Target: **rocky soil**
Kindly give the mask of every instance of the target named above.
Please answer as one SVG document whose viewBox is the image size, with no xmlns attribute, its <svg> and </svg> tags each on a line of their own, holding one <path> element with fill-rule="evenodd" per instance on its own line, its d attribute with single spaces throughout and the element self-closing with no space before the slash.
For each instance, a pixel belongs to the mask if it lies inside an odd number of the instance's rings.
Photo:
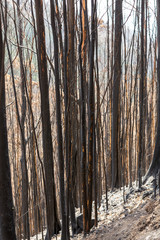
<svg viewBox="0 0 160 240">
<path fill-rule="evenodd" d="M 158 190 L 157 192 L 157 196 L 158 197 L 154 198 L 152 179 L 151 177 L 147 184 L 143 187 L 143 191 L 138 191 L 135 185 L 133 189 L 128 189 L 126 194 L 127 198 L 125 203 L 121 200 L 122 196 L 120 196 L 120 191 L 115 192 L 112 196 L 110 202 L 110 208 L 104 219 L 100 217 L 99 226 L 92 231 L 85 239 L 90 240 L 124 240 L 122 239 L 131 240 L 160 240 L 160 199 L 158 195 Z M 115 200 L 117 200 L 117 205 Z"/>
<path fill-rule="evenodd" d="M 92 227 L 90 234 L 84 237 L 82 233 L 74 236 L 74 237 L 70 239 L 77 240 L 82 240 L 80 239 L 89 240 L 124 240 L 122 239 L 131 240 L 160 240 L 160 199 L 158 189 L 156 199 L 153 192 L 153 178 L 150 178 L 145 186 L 144 185 L 140 191 L 137 187 L 135 182 L 132 188 L 127 188 L 119 190 L 112 192 L 108 192 L 108 200 L 109 208 L 106 212 L 106 199 L 105 194 L 102 199 L 101 206 L 98 210 L 98 227 Z M 42 238 L 42 234 L 39 234 L 39 237 L 36 238 L 34 237 L 30 239 L 34 240 L 36 239 L 41 240 Z M 51 240 L 60 239 L 60 234 Z M 76 214 L 79 215 L 79 209 L 77 209 Z M 93 217 L 94 219 L 94 212 Z"/>
<path fill-rule="evenodd" d="M 91 240 L 96 240 L 94 239 L 101 240 L 120 240 L 124 239 L 131 240 L 160 240 L 160 207 L 159 200 L 155 201 L 155 200 L 148 199 L 146 203 L 145 204 L 141 204 L 137 209 L 135 209 L 129 213 L 125 216 L 116 220 L 109 224 L 105 224 L 107 223 L 105 221 L 101 221 L 101 223 L 99 227 L 88 236 L 87 235 L 86 239 Z"/>
</svg>

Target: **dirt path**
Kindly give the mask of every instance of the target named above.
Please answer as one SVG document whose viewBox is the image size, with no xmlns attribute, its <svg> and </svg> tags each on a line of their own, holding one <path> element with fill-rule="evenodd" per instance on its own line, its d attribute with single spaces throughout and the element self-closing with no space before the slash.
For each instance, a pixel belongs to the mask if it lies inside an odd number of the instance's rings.
<svg viewBox="0 0 160 240">
<path fill-rule="evenodd" d="M 145 206 L 139 206 L 139 208 L 132 213 L 128 214 L 128 215 L 121 219 L 116 220 L 112 223 L 108 225 L 105 225 L 105 221 L 100 223 L 100 226 L 95 230 L 88 236 L 85 238 L 88 240 L 124 240 L 122 239 L 129 240 L 160 240 L 160 208 L 159 201 L 149 200 Z"/>
</svg>

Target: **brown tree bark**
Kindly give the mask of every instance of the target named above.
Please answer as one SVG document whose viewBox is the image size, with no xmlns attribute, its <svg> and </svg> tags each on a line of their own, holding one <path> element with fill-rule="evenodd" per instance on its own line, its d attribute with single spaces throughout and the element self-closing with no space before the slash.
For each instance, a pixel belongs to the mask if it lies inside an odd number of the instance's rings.
<svg viewBox="0 0 160 240">
<path fill-rule="evenodd" d="M 145 183 L 150 176 L 156 174 L 160 168 L 160 137 L 159 139 L 160 133 L 160 67 L 159 69 L 160 63 L 160 4 L 159 0 L 157 0 L 157 29 L 158 47 L 158 53 L 157 68 L 157 72 L 158 90 L 158 121 L 156 137 L 156 141 L 155 145 L 153 158 L 148 170 L 143 180 L 143 183 Z"/>
</svg>

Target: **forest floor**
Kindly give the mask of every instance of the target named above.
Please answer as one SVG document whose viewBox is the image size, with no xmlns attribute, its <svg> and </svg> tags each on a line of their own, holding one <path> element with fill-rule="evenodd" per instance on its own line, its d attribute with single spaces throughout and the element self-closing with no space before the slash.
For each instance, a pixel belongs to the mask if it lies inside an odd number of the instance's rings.
<svg viewBox="0 0 160 240">
<path fill-rule="evenodd" d="M 99 210 L 99 218 L 98 227 L 92 229 L 89 235 L 85 237 L 82 235 L 78 235 L 73 238 L 76 240 L 82 239 L 89 240 L 141 240 L 160 240 L 160 198 L 157 190 L 157 195 L 154 199 L 153 186 L 153 178 L 150 178 L 146 185 L 142 187 L 142 191 L 139 191 L 134 182 L 132 189 L 126 188 L 124 193 L 124 189 L 115 191 L 108 194 L 109 202 L 109 208 L 107 212 L 105 210 L 105 197 L 103 195 L 102 204 Z"/>
<path fill-rule="evenodd" d="M 132 188 L 127 188 L 119 190 L 112 192 L 108 192 L 108 204 L 109 208 L 106 212 L 106 197 L 104 194 L 102 199 L 100 208 L 98 210 L 98 226 L 92 228 L 90 233 L 85 238 L 82 233 L 74 236 L 74 237 L 70 239 L 77 240 L 124 240 L 160 240 L 160 198 L 157 189 L 157 195 L 154 199 L 153 186 L 153 178 L 150 178 L 146 184 L 145 184 L 140 192 L 135 182 Z M 60 240 L 60 234 L 51 239 L 53 240 Z M 77 217 L 80 213 L 79 210 L 77 208 L 76 213 Z M 31 238 L 32 240 L 37 239 L 35 238 Z M 37 238 L 40 240 L 41 238 Z M 93 217 L 94 219 L 94 212 Z"/>
<path fill-rule="evenodd" d="M 121 240 L 125 239 L 130 240 L 160 240 L 160 205 L 158 199 L 157 201 L 153 200 L 148 200 L 146 204 L 144 206 L 143 204 L 133 211 L 126 216 L 120 219 L 118 219 L 109 224 L 106 224 L 105 220 L 99 223 L 99 227 L 88 236 L 84 239 L 91 240 Z"/>
</svg>

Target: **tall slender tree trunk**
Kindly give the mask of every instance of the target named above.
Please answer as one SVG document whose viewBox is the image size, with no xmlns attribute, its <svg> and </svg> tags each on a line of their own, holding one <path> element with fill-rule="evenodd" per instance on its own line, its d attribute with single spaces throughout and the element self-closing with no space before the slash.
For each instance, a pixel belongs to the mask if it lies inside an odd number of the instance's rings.
<svg viewBox="0 0 160 240">
<path fill-rule="evenodd" d="M 49 104 L 49 91 L 48 80 L 47 65 L 46 54 L 45 37 L 45 33 L 43 13 L 43 0 L 35 0 L 36 14 L 37 25 L 38 45 L 38 58 L 39 74 L 39 78 L 41 98 L 41 103 L 42 125 L 43 147 L 43 154 L 45 173 L 45 187 L 46 201 L 47 223 L 47 235 L 45 239 L 50 240 L 54 234 L 59 232 L 60 228 L 60 223 L 58 217 L 56 197 L 56 192 L 55 187 L 53 165 L 53 151 L 51 131 L 50 115 Z"/>
<path fill-rule="evenodd" d="M 143 119 L 144 115 L 144 105 L 143 107 L 144 101 L 144 78 L 145 74 L 144 61 L 144 0 L 142 0 L 141 5 L 141 72 L 140 76 L 139 99 L 139 112 L 140 116 L 139 131 L 139 146 L 138 163 L 138 170 L 139 188 L 140 188 L 142 184 L 142 166 L 144 154 L 143 143 L 144 125 L 143 127 L 144 121 Z"/>
<path fill-rule="evenodd" d="M 11 182 L 10 166 L 9 161 L 8 147 L 7 130 L 6 118 L 5 97 L 5 87 L 4 66 L 4 52 L 5 46 L 3 41 L 2 30 L 1 17 L 1 13 L 0 16 L 0 239 L 6 240 L 13 239 L 11 240 L 16 240 L 15 229 L 13 209 L 12 191 Z M 1 0 L 0 3 L 2 3 Z"/>
<path fill-rule="evenodd" d="M 76 125 L 76 108 L 75 104 L 76 88 L 75 67 L 75 38 L 75 5 L 74 0 L 67 0 L 68 4 L 68 64 L 67 68 L 68 72 L 67 71 L 68 77 L 68 87 L 69 107 L 68 112 L 69 116 L 69 157 L 70 161 L 69 166 L 69 197 L 69 206 L 70 214 L 72 229 L 72 234 L 76 233 L 77 227 L 76 219 L 75 214 L 75 205 L 73 196 L 74 182 L 75 174 L 74 176 L 76 161 L 77 141 L 76 130 L 77 126 Z"/>
<path fill-rule="evenodd" d="M 159 69 L 160 63 L 160 4 L 159 0 L 157 0 L 157 28 L 158 46 L 158 53 L 157 68 L 157 72 L 158 90 L 158 123 L 157 127 L 156 140 L 154 152 L 153 158 L 149 168 L 143 180 L 143 183 L 145 183 L 149 176 L 156 174 L 160 168 L 160 137 L 159 139 L 160 133 L 160 67 Z"/>
<path fill-rule="evenodd" d="M 22 103 L 21 108 L 21 118 L 20 122 L 21 126 L 21 161 L 22 181 L 22 205 L 23 225 L 23 230 L 24 238 L 29 240 L 30 238 L 29 220 L 28 205 L 28 200 L 29 202 L 28 195 L 28 174 L 26 158 L 26 148 L 25 129 L 26 107 L 25 87 L 26 79 L 26 75 L 23 62 L 23 54 L 21 46 L 23 45 L 22 27 L 22 23 L 20 9 L 20 2 L 21 1 L 17 0 L 18 24 L 18 33 L 17 32 L 17 28 L 16 30 L 17 36 L 18 50 L 20 62 L 20 67 L 21 87 L 21 99 Z M 18 34 L 19 32 L 19 40 L 18 38 Z"/>
<path fill-rule="evenodd" d="M 59 60 L 58 53 L 58 44 L 57 27 L 55 21 L 55 8 L 53 0 L 50 0 L 51 10 L 51 22 L 53 34 L 54 42 L 54 50 L 55 70 L 55 79 L 56 99 L 56 107 L 57 115 L 56 113 L 57 123 L 57 127 L 58 147 L 58 157 L 59 163 L 60 183 L 60 192 L 61 206 L 62 226 L 62 233 L 61 238 L 62 240 L 66 240 L 69 239 L 69 233 L 68 235 L 69 230 L 67 228 L 67 219 L 66 204 L 65 197 L 64 178 L 64 165 L 63 146 L 62 128 L 61 121 L 61 112 L 60 97 L 59 82 L 60 84 L 59 69 L 59 65 L 58 58 Z"/>
<path fill-rule="evenodd" d="M 80 15 L 81 35 L 81 39 L 79 47 L 80 65 L 80 85 L 81 91 L 80 89 L 81 105 L 81 149 L 82 147 L 81 154 L 81 169 L 82 189 L 82 193 L 83 213 L 83 228 L 84 234 L 86 234 L 87 228 L 88 211 L 87 208 L 87 195 L 86 176 L 86 127 L 86 99 L 85 95 L 86 75 L 86 43 L 87 45 L 86 38 L 87 31 L 86 14 L 86 4 L 85 0 L 80 0 Z"/>
<path fill-rule="evenodd" d="M 63 0 L 63 9 L 64 27 L 64 48 L 63 57 L 64 75 L 64 95 L 65 113 L 65 149 L 66 167 L 66 177 L 67 181 L 66 188 L 66 205 L 67 217 L 66 221 L 68 232 L 68 236 L 69 234 L 69 115 L 68 111 L 69 107 L 68 94 L 68 82 L 67 67 L 68 55 L 67 57 L 68 51 L 68 30 L 67 19 L 66 0 Z"/>
<path fill-rule="evenodd" d="M 118 168 L 120 164 L 119 153 L 119 134 L 120 128 L 119 124 L 120 112 L 120 106 L 119 102 L 120 96 L 120 89 L 121 69 L 121 45 L 122 25 L 122 0 L 116 0 L 115 15 L 115 31 L 114 52 L 114 74 L 112 104 L 112 190 L 114 187 L 118 187 L 120 183 L 119 180 L 120 179 L 119 172 Z"/>
<path fill-rule="evenodd" d="M 90 64 L 89 73 L 89 89 L 88 108 L 88 196 L 87 203 L 88 213 L 87 232 L 89 232 L 91 227 L 92 206 L 92 196 L 93 178 L 93 164 L 95 151 L 94 150 L 94 142 L 95 122 L 95 89 L 93 69 L 94 69 L 94 60 L 95 40 L 95 28 L 96 20 L 95 22 L 96 14 L 96 1 L 92 0 L 91 3 L 91 38 L 89 52 L 89 60 Z"/>
</svg>

